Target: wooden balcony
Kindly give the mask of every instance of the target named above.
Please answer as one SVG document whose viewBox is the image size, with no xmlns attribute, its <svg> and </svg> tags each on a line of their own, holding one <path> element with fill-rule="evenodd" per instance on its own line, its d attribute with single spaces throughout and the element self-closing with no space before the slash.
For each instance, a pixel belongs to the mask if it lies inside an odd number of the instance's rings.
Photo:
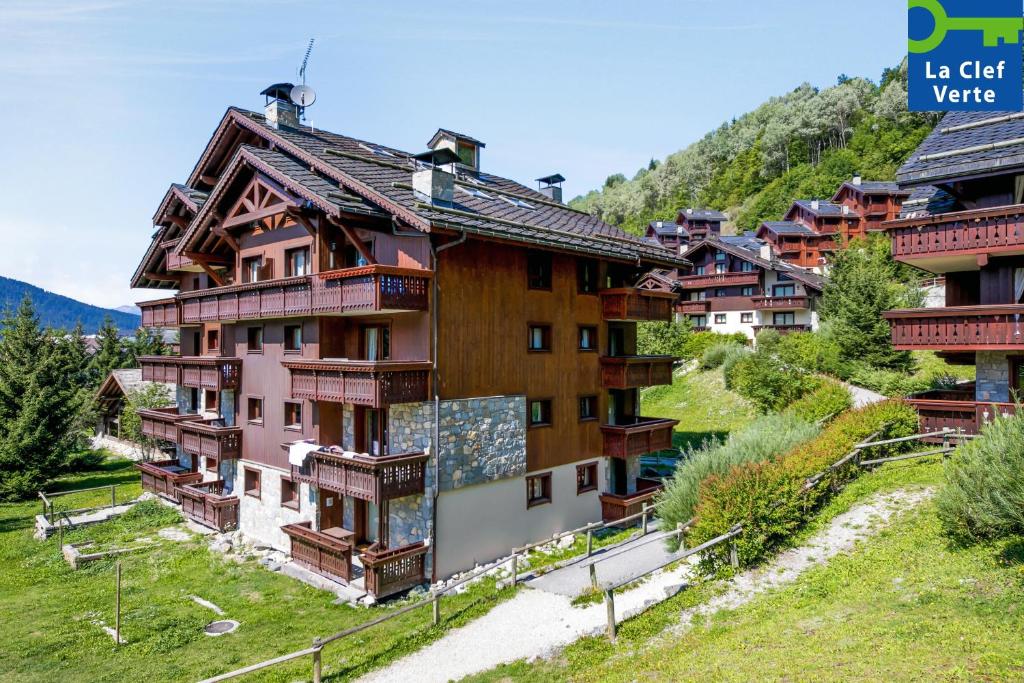
<svg viewBox="0 0 1024 683">
<path fill-rule="evenodd" d="M 682 314 L 689 314 L 702 315 L 707 313 L 710 308 L 710 300 L 691 300 L 678 302 L 675 306 L 675 312 Z"/>
<path fill-rule="evenodd" d="M 662 489 L 662 485 L 658 483 L 632 494 L 620 495 L 609 493 L 603 493 L 599 496 L 602 512 L 602 520 L 607 523 L 612 523 L 643 511 L 643 505 L 652 503 Z M 617 525 L 623 528 L 639 524 L 641 520 L 633 520 Z"/>
<path fill-rule="evenodd" d="M 883 314 L 890 323 L 894 348 L 901 350 L 1019 350 L 1024 349 L 1024 305 L 1009 304 L 989 306 L 971 306 L 890 311 Z"/>
<path fill-rule="evenodd" d="M 315 316 L 320 315 L 359 315 L 428 309 L 431 271 L 377 265 L 323 272 L 319 274 L 269 280 L 202 290 L 180 294 L 182 323 L 189 325 L 204 322 Z"/>
<path fill-rule="evenodd" d="M 201 420 L 201 416 L 193 414 L 179 414 L 177 406 L 148 409 L 141 409 L 137 411 L 141 421 L 141 431 L 144 437 L 177 444 L 179 439 L 178 426 L 184 422 Z"/>
<path fill-rule="evenodd" d="M 755 297 L 752 299 L 755 310 L 801 310 L 809 308 L 809 297 L 805 295 L 797 295 L 795 296 L 765 296 Z"/>
<path fill-rule="evenodd" d="M 141 326 L 145 328 L 161 328 L 176 327 L 180 325 L 180 310 L 178 301 L 172 297 L 158 300 L 139 302 L 135 304 L 141 309 Z"/>
<path fill-rule="evenodd" d="M 654 418 L 638 417 L 632 424 L 620 425 L 601 425 L 601 430 L 603 437 L 603 455 L 611 457 L 615 457 L 624 459 L 671 448 L 674 427 L 678 424 L 678 420 Z"/>
<path fill-rule="evenodd" d="M 981 253 L 1024 253 L 1024 205 L 1011 205 L 1000 207 L 954 212 L 886 222 L 882 225 L 890 234 L 894 259 L 909 261 L 938 256 L 970 255 Z"/>
<path fill-rule="evenodd" d="M 348 583 L 352 577 L 352 546 L 348 538 L 341 538 L 313 530 L 310 521 L 282 526 L 281 530 L 289 536 L 291 545 L 290 554 L 297 563 L 321 575 Z"/>
<path fill-rule="evenodd" d="M 421 452 L 381 456 L 339 452 L 323 449 L 309 454 L 302 466 L 291 465 L 292 478 L 297 481 L 377 504 L 391 499 L 424 493 L 427 455 Z"/>
<path fill-rule="evenodd" d="M 690 275 L 679 278 L 680 285 L 685 289 L 701 289 L 717 287 L 757 285 L 759 281 L 759 272 L 727 272 L 699 275 Z"/>
<path fill-rule="evenodd" d="M 218 480 L 184 485 L 180 487 L 179 492 L 183 513 L 193 521 L 221 532 L 231 531 L 238 528 L 239 518 L 239 501 L 236 495 L 224 495 L 224 481 Z"/>
<path fill-rule="evenodd" d="M 657 321 L 666 322 L 671 321 L 674 301 L 678 298 L 677 294 L 671 292 L 655 291 L 636 288 L 603 289 L 600 293 L 603 320 L 610 321 Z"/>
<path fill-rule="evenodd" d="M 973 397 L 973 391 L 940 390 L 920 393 L 907 398 L 906 401 L 917 410 L 919 417 L 919 425 L 922 432 L 932 432 L 947 429 L 959 430 L 967 434 L 977 434 L 982 426 L 989 422 L 997 415 L 1009 416 L 1015 414 L 1017 408 L 1011 403 L 977 402 Z M 933 438 L 932 441 L 940 441 L 942 438 Z"/>
<path fill-rule="evenodd" d="M 241 367 L 241 358 L 190 356 L 140 356 L 138 360 L 142 370 L 142 377 L 144 381 L 166 382 L 191 387 L 215 390 L 230 390 L 237 389 L 240 383 Z"/>
<path fill-rule="evenodd" d="M 224 460 L 240 458 L 241 454 L 242 431 L 241 427 L 230 427 L 219 424 L 222 420 L 203 421 L 195 420 L 182 422 L 178 425 L 179 437 L 179 444 L 184 451 L 190 454 L 214 460 L 219 463 Z"/>
<path fill-rule="evenodd" d="M 429 548 L 422 541 L 394 549 L 378 550 L 373 546 L 360 555 L 360 560 L 364 569 L 365 589 L 379 599 L 419 585 L 425 581 L 425 556 Z"/>
<path fill-rule="evenodd" d="M 202 268 L 190 258 L 186 256 L 174 253 L 174 251 L 181 238 L 163 241 L 160 246 L 165 250 L 166 268 L 169 271 L 180 271 L 201 272 Z"/>
<path fill-rule="evenodd" d="M 290 371 L 291 398 L 354 404 L 377 408 L 395 404 L 427 401 L 429 397 L 429 378 L 432 365 L 429 361 L 361 361 L 324 359 L 320 360 L 284 360 L 281 364 Z"/>
<path fill-rule="evenodd" d="M 135 468 L 140 471 L 143 490 L 151 492 L 178 503 L 180 499 L 179 487 L 186 485 L 200 482 L 203 474 L 199 472 L 191 472 L 181 466 L 178 459 L 170 459 L 168 460 L 136 463 Z"/>
<path fill-rule="evenodd" d="M 781 334 L 786 334 L 796 332 L 807 332 L 811 331 L 811 326 L 807 324 L 793 324 L 789 325 L 756 325 L 751 327 L 755 335 L 764 330 L 774 330 Z"/>
<path fill-rule="evenodd" d="M 666 384 L 672 384 L 672 371 L 673 363 L 679 359 L 669 356 L 606 356 L 600 358 L 602 381 L 602 387 L 612 389 L 627 389 Z"/>
</svg>

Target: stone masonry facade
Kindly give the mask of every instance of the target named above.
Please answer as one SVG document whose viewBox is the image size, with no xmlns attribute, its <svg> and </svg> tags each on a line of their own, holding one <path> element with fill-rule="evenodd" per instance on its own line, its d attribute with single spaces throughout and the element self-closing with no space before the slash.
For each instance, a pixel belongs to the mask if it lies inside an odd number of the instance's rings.
<svg viewBox="0 0 1024 683">
<path fill-rule="evenodd" d="M 1010 383 L 1008 354 L 1004 352 L 998 352 L 978 351 L 976 357 L 976 397 L 977 401 L 1000 402 L 1010 402 Z"/>
</svg>

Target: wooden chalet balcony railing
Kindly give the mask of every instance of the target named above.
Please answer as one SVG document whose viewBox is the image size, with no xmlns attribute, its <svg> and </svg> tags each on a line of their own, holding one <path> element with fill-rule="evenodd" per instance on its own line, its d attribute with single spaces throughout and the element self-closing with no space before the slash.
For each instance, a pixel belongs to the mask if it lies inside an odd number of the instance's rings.
<svg viewBox="0 0 1024 683">
<path fill-rule="evenodd" d="M 269 280 L 202 290 L 180 294 L 182 323 L 189 324 L 212 321 L 224 321 L 321 315 L 362 314 L 377 312 L 424 310 L 428 308 L 431 271 L 378 265 L 322 272 L 318 274 Z"/>
<path fill-rule="evenodd" d="M 168 460 L 136 463 L 135 468 L 141 472 L 142 489 L 172 500 L 176 503 L 180 501 L 179 487 L 186 485 L 200 482 L 203 474 L 199 472 L 191 472 L 181 466 L 178 459 L 170 459 Z"/>
<path fill-rule="evenodd" d="M 602 381 L 602 387 L 613 389 L 627 389 L 672 383 L 672 370 L 673 364 L 677 359 L 670 356 L 606 356 L 600 358 Z"/>
<path fill-rule="evenodd" d="M 176 327 L 180 325 L 180 310 L 178 301 L 172 297 L 163 299 L 136 303 L 141 311 L 141 326 L 147 328 L 155 328 Z"/>
<path fill-rule="evenodd" d="M 603 437 L 603 455 L 611 457 L 628 458 L 671 448 L 674 427 L 678 424 L 678 420 L 655 418 L 637 417 L 632 424 L 620 425 L 601 425 L 601 430 Z"/>
<path fill-rule="evenodd" d="M 241 359 L 225 357 L 181 356 L 140 356 L 138 360 L 142 370 L 142 377 L 144 381 L 166 382 L 191 387 L 214 390 L 237 389 L 240 383 L 241 367 Z"/>
<path fill-rule="evenodd" d="M 728 272 L 699 275 L 692 275 L 684 276 L 679 279 L 680 285 L 685 289 L 700 289 L 714 287 L 757 285 L 759 281 L 759 274 L 755 272 Z"/>
<path fill-rule="evenodd" d="M 755 310 L 788 310 L 807 309 L 809 306 L 809 297 L 805 295 L 795 295 L 793 296 L 765 296 L 755 297 L 752 299 Z"/>
<path fill-rule="evenodd" d="M 379 599 L 419 585 L 425 581 L 425 556 L 429 548 L 421 541 L 400 548 L 381 550 L 377 550 L 372 546 L 360 555 L 360 560 L 364 568 L 365 589 Z"/>
<path fill-rule="evenodd" d="M 902 350 L 926 349 L 935 350 L 1024 350 L 1024 305 L 1008 304 L 1006 305 L 971 306 L 901 310 L 890 311 L 883 314 L 891 326 L 892 340 L 895 348 Z"/>
<path fill-rule="evenodd" d="M 603 493 L 599 495 L 602 511 L 602 520 L 607 523 L 612 523 L 643 511 L 643 505 L 651 503 L 663 488 L 662 484 L 649 482 L 644 483 L 649 487 L 632 494 L 621 495 L 609 493 Z M 634 526 L 638 524 L 639 520 L 632 520 L 620 526 Z M 638 489 L 641 482 L 638 478 Z"/>
<path fill-rule="evenodd" d="M 710 307 L 710 300 L 693 300 L 691 301 L 684 301 L 678 302 L 675 306 L 675 311 L 682 314 L 706 314 Z"/>
<path fill-rule="evenodd" d="M 673 302 L 677 297 L 676 293 L 640 289 L 636 288 L 614 288 L 600 291 L 600 296 L 602 311 L 602 318 L 607 321 L 656 321 L 669 322 L 672 317 Z"/>
<path fill-rule="evenodd" d="M 137 412 L 140 417 L 142 434 L 146 437 L 173 443 L 178 443 L 179 436 L 178 427 L 182 422 L 202 420 L 201 416 L 193 414 L 179 414 L 176 406 L 162 408 L 140 409 Z"/>
<path fill-rule="evenodd" d="M 223 480 L 207 482 L 200 482 L 180 486 L 179 493 L 183 513 L 190 519 L 205 526 L 224 532 L 239 528 L 239 499 L 233 495 L 225 495 Z"/>
<path fill-rule="evenodd" d="M 429 376 L 432 365 L 429 361 L 372 361 L 323 359 L 325 360 L 287 360 L 281 362 L 290 372 L 291 398 L 356 404 L 379 408 L 394 404 L 427 401 L 429 396 Z"/>
<path fill-rule="evenodd" d="M 1024 250 L 1024 205 L 1011 205 L 1000 207 L 954 212 L 886 222 L 882 226 L 890 233 L 893 257 L 900 259 L 947 254 Z"/>
<path fill-rule="evenodd" d="M 290 554 L 296 562 L 321 575 L 348 583 L 352 577 L 352 546 L 347 540 L 312 530 L 310 521 L 282 526 L 281 530 L 290 538 Z"/>
<path fill-rule="evenodd" d="M 292 478 L 297 481 L 377 504 L 387 500 L 424 493 L 427 455 L 421 452 L 380 456 L 336 452 L 325 449 L 311 452 L 302 466 L 291 465 Z"/>
<path fill-rule="evenodd" d="M 751 327 L 755 335 L 764 330 L 775 330 L 781 334 L 785 334 L 793 332 L 808 332 L 811 330 L 811 326 L 807 324 L 793 324 L 789 325 L 756 325 Z"/>
<path fill-rule="evenodd" d="M 160 246 L 165 250 L 166 268 L 169 271 L 188 269 L 190 268 L 195 269 L 196 264 L 192 259 L 186 256 L 174 253 L 174 250 L 177 246 L 181 238 L 162 242 Z"/>
<path fill-rule="evenodd" d="M 179 435 L 179 444 L 184 451 L 190 454 L 215 460 L 219 463 L 223 460 L 239 458 L 241 453 L 242 427 L 231 427 L 215 424 L 221 420 L 189 421 L 180 423 L 178 427 Z"/>
<path fill-rule="evenodd" d="M 919 393 L 909 397 L 905 400 L 918 411 L 920 428 L 924 432 L 933 432 L 945 429 L 958 429 L 967 434 L 977 434 L 982 426 L 989 422 L 997 415 L 1013 415 L 1016 411 L 1016 404 L 1008 403 L 981 402 L 974 400 L 973 385 L 962 388 L 938 390 Z"/>
</svg>

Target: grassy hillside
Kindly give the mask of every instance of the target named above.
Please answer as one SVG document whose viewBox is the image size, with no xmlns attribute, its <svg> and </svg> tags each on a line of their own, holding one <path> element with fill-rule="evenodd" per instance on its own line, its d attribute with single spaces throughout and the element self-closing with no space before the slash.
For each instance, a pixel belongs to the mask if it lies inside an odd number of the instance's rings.
<svg viewBox="0 0 1024 683">
<path fill-rule="evenodd" d="M 97 332 L 105 316 L 109 315 L 123 334 L 133 333 L 140 324 L 140 315 L 86 304 L 62 295 L 56 294 L 24 282 L 0 276 L 0 310 L 6 308 L 15 309 L 27 293 L 31 298 L 42 325 L 47 327 L 71 329 L 80 321 L 86 334 L 92 334 Z"/>
<path fill-rule="evenodd" d="M 878 85 L 864 78 L 840 77 L 837 85 L 820 91 L 807 83 L 718 128 L 688 147 L 642 169 L 628 180 L 621 173 L 610 176 L 603 187 L 571 201 L 571 205 L 639 234 L 651 219 L 673 219 L 678 208 L 695 205 L 728 211 L 739 230 L 754 229 L 762 220 L 777 219 L 795 198 L 829 198 L 843 181 L 859 171 L 866 180 L 892 180 L 896 169 L 929 132 L 937 120 L 935 115 L 906 112 L 906 70 L 903 66 L 885 71 Z"/>
</svg>

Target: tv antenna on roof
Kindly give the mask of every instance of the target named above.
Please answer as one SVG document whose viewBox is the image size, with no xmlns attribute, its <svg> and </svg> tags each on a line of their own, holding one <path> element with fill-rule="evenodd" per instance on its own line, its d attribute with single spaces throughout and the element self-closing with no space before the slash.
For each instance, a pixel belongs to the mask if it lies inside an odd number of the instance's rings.
<svg viewBox="0 0 1024 683">
<path fill-rule="evenodd" d="M 305 107 L 312 105 L 316 99 L 316 94 L 313 88 L 306 85 L 306 71 L 309 58 L 316 38 L 311 38 L 308 44 L 299 72 L 302 83 L 293 87 L 289 95 L 292 102 L 300 108 L 300 115 L 304 113 Z"/>
</svg>

